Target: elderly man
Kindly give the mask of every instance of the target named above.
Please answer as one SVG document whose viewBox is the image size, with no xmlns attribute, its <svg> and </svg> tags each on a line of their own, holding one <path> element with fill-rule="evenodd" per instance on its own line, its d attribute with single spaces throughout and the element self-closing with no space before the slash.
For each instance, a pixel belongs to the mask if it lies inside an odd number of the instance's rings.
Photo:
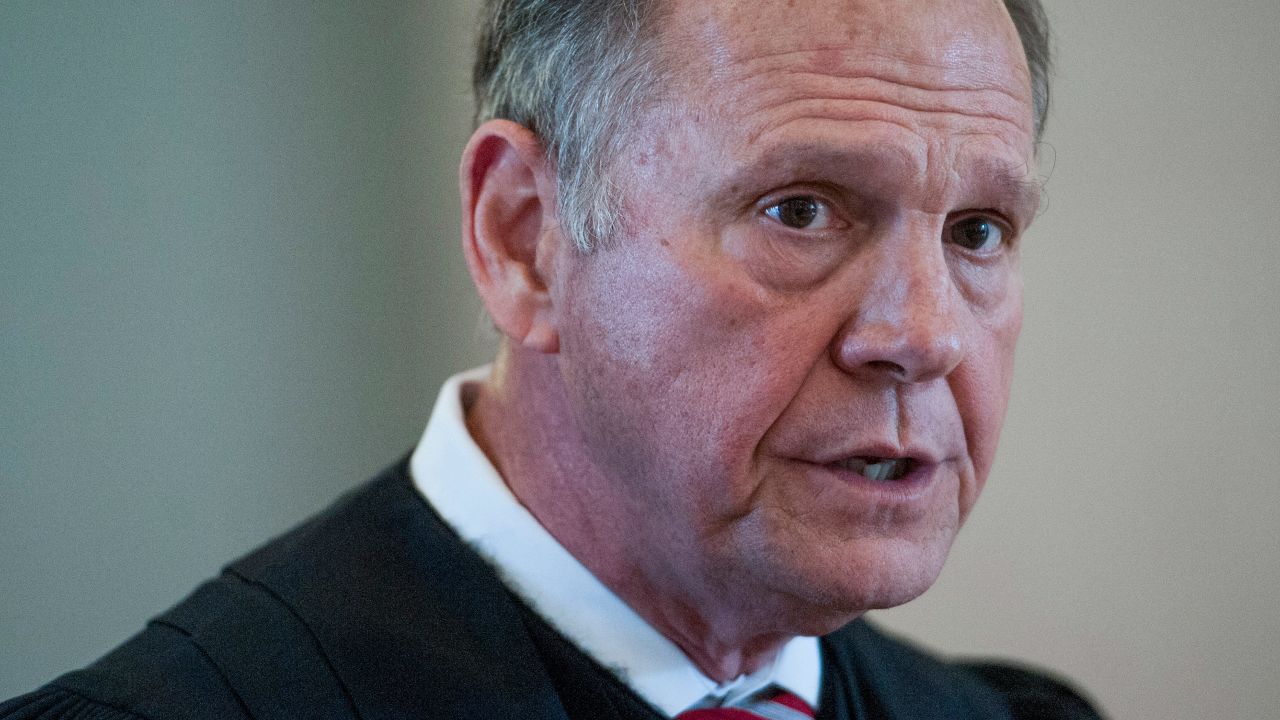
<svg viewBox="0 0 1280 720">
<path fill-rule="evenodd" d="M 867 610 L 906 603 L 932 584 L 991 467 L 1007 401 L 1021 310 L 1018 246 L 1039 205 L 1031 169 L 1047 101 L 1047 33 L 1036 0 L 667 0 L 506 0 L 490 4 L 475 72 L 481 119 L 462 160 L 463 243 L 472 277 L 503 338 L 494 366 L 447 383 L 416 453 L 316 519 L 237 563 L 97 664 L 5 705 L 6 717 L 721 718 L 1087 718 L 1095 712 L 1066 686 L 1027 671 L 991 664 L 949 664 L 880 633 L 858 618 Z"/>
</svg>

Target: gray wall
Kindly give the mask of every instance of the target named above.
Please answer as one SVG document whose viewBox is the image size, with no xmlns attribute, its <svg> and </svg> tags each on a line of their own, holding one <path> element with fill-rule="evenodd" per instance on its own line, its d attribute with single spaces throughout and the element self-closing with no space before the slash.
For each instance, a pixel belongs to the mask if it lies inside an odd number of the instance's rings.
<svg viewBox="0 0 1280 720">
<path fill-rule="evenodd" d="M 425 420 L 439 379 L 484 357 L 487 341 L 457 247 L 454 165 L 468 129 L 464 70 L 470 24 L 468 2 L 78 2 L 5 0 L 0 12 L 0 697 L 94 659 L 231 557 L 286 527 L 410 446 Z M 1280 617 L 1272 601 L 1280 587 L 1280 283 L 1280 43 L 1280 5 L 1273 0 L 1159 3 L 1049 0 L 1060 46 L 1060 72 L 1044 161 L 1050 180 L 1046 210 L 1025 246 L 1028 315 L 1002 459 L 938 586 L 915 604 L 878 614 L 883 622 L 950 652 L 1011 654 L 1058 668 L 1091 690 L 1117 718 L 1251 718 L 1280 716 Z"/>
<path fill-rule="evenodd" d="M 411 447 L 425 422 L 435 387 L 451 370 L 484 357 L 475 338 L 479 312 L 458 249 L 456 162 L 470 127 L 465 69 L 473 11 L 444 2 L 228 2 L 3 0 L 0 4 L 0 562 L 0 697 L 16 693 L 62 669 L 91 661 L 233 557 L 292 524 Z"/>
</svg>

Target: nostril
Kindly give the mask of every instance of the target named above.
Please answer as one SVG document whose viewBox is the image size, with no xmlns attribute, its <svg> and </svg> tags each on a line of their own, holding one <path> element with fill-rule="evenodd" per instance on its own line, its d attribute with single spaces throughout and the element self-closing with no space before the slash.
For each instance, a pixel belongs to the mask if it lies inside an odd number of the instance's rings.
<svg viewBox="0 0 1280 720">
<path fill-rule="evenodd" d="M 876 371 L 901 377 L 906 376 L 906 369 L 901 365 L 892 361 L 882 360 L 873 360 L 866 363 L 868 368 Z"/>
</svg>

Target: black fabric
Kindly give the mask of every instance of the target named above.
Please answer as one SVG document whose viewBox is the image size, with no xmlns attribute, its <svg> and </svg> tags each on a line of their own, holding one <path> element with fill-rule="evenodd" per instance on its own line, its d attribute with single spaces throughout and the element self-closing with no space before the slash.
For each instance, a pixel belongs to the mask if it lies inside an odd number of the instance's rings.
<svg viewBox="0 0 1280 720">
<path fill-rule="evenodd" d="M 276 718 L 412 718 L 430 720 L 499 718 L 655 720 L 659 715 L 608 672 L 572 646 L 510 594 L 492 569 L 452 533 L 412 487 L 406 459 L 303 525 L 235 563 L 117 649 L 89 667 L 61 677 L 33 693 L 0 704 L 0 719 L 134 720 Z M 945 663 L 858 620 L 822 640 L 823 676 L 818 720 L 954 720 L 966 718 L 1082 720 L 1098 716 L 1073 690 L 1042 675 L 1010 666 Z"/>
</svg>

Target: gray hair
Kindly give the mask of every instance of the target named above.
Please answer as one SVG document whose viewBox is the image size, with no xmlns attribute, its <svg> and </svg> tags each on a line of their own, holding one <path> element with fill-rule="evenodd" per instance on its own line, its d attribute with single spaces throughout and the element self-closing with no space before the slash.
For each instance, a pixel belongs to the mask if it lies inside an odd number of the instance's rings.
<svg viewBox="0 0 1280 720">
<path fill-rule="evenodd" d="M 587 252 L 618 234 L 620 219 L 610 169 L 626 138 L 625 126 L 639 117 L 661 76 L 654 40 L 662 3 L 654 0 L 485 0 L 473 77 L 477 123 L 500 117 L 526 126 L 542 140 L 557 172 L 557 208 L 562 228 L 582 252 Z M 1031 75 L 1036 140 L 1043 134 L 1049 103 L 1050 43 L 1047 19 L 1040 0 L 1003 0 L 1021 39 Z"/>
</svg>

